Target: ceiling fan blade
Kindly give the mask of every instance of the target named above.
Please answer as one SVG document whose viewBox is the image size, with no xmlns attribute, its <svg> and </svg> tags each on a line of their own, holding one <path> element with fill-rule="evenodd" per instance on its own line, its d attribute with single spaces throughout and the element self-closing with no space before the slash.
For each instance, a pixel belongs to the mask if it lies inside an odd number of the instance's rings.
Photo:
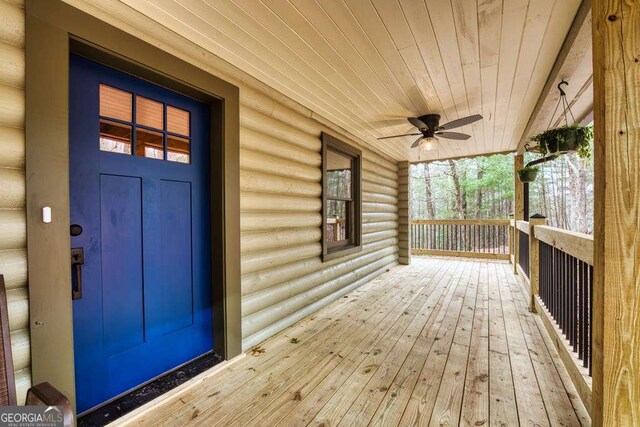
<svg viewBox="0 0 640 427">
<path fill-rule="evenodd" d="M 434 133 L 439 137 L 450 139 L 459 140 L 467 140 L 472 137 L 470 135 L 458 132 L 438 132 Z"/>
<path fill-rule="evenodd" d="M 427 129 L 428 127 L 426 124 L 419 119 L 415 117 L 410 117 L 406 119 L 412 124 L 412 125 L 421 130 L 423 129 Z"/>
<path fill-rule="evenodd" d="M 422 136 L 418 138 L 411 146 L 411 148 L 414 148 L 418 147 L 419 143 L 422 141 L 423 137 Z"/>
<path fill-rule="evenodd" d="M 409 134 L 405 134 L 389 136 L 377 138 L 377 140 L 379 140 L 393 138 L 408 136 L 411 136 L 422 135 L 422 133 L 411 133 Z"/>
<path fill-rule="evenodd" d="M 455 120 L 452 121 L 440 126 L 439 129 L 446 130 L 464 126 L 468 125 L 484 118 L 478 114 L 473 115 Z"/>
</svg>

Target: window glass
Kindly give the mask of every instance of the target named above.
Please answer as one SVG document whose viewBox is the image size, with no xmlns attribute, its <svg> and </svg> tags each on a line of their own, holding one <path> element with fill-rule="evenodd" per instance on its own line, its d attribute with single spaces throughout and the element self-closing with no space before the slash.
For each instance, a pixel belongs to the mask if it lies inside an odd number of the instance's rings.
<svg viewBox="0 0 640 427">
<path fill-rule="evenodd" d="M 160 130 L 164 130 L 163 104 L 140 96 L 136 96 L 136 124 L 138 124 L 154 128 Z"/>
<path fill-rule="evenodd" d="M 120 120 L 128 122 L 132 122 L 132 94 L 113 87 L 102 84 L 100 86 L 100 106 L 99 110 L 101 116 Z"/>
<path fill-rule="evenodd" d="M 326 209 L 326 216 L 327 220 L 326 227 L 326 235 L 328 243 L 332 243 L 347 240 L 350 238 L 348 230 L 348 225 L 349 217 L 348 213 L 349 207 L 349 202 L 338 200 L 327 200 Z"/>
<path fill-rule="evenodd" d="M 190 112 L 161 102 L 137 95 L 132 93 L 100 83 L 99 90 L 99 108 L 100 116 L 99 121 L 100 133 L 99 150 L 108 152 L 137 156 L 187 164 L 191 163 Z M 133 107 L 135 101 L 135 116 Z"/>
<path fill-rule="evenodd" d="M 171 133 L 182 135 L 188 137 L 190 136 L 190 117 L 189 112 L 172 106 L 167 105 L 167 131 Z"/>
<path fill-rule="evenodd" d="M 132 140 L 131 142 L 132 134 L 131 126 L 102 119 L 100 121 L 100 150 L 110 152 L 126 154 L 131 154 Z"/>
<path fill-rule="evenodd" d="M 349 199 L 352 197 L 352 178 L 352 159 L 334 151 L 329 150 L 327 153 L 327 174 L 326 178 L 327 182 L 327 197 Z"/>
<path fill-rule="evenodd" d="M 167 139 L 167 160 L 176 162 L 185 163 L 190 163 L 190 141 L 185 138 L 176 137 L 168 134 Z"/>
<path fill-rule="evenodd" d="M 157 159 L 164 159 L 163 133 L 138 128 L 136 131 L 136 155 L 138 156 Z"/>
</svg>

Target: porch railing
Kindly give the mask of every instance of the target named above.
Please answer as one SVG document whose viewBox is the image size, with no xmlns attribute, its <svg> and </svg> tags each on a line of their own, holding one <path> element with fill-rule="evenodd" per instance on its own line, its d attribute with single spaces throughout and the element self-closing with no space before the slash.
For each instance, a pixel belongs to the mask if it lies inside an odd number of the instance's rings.
<svg viewBox="0 0 640 427">
<path fill-rule="evenodd" d="M 326 228 L 327 226 L 327 241 L 330 243 L 336 242 L 347 239 L 346 220 L 343 218 L 328 218 Z"/>
<path fill-rule="evenodd" d="M 436 220 L 414 219 L 411 223 L 411 252 L 415 255 L 440 255 L 484 258 L 503 259 L 508 259 L 510 250 L 509 229 L 509 220 Z"/>
<path fill-rule="evenodd" d="M 542 322 L 555 343 L 559 354 L 582 400 L 588 404 L 591 400 L 592 337 L 593 275 L 593 236 L 547 226 L 544 217 L 533 216 L 530 221 L 511 221 L 512 246 L 517 245 L 517 252 L 512 260 L 517 271 L 521 276 L 531 298 L 531 310 L 539 313 Z"/>
<path fill-rule="evenodd" d="M 518 263 L 523 273 L 528 279 L 530 276 L 530 270 L 529 247 L 530 243 L 529 238 L 529 223 L 525 221 L 517 221 L 516 226 L 519 232 L 518 237 L 519 254 Z"/>
<path fill-rule="evenodd" d="M 593 275 L 593 241 L 592 236 L 570 232 L 552 227 L 544 226 L 535 226 L 535 236 L 539 241 L 539 297 L 542 302 L 563 333 L 570 346 L 591 374 L 592 303 L 593 289 L 592 279 Z"/>
</svg>

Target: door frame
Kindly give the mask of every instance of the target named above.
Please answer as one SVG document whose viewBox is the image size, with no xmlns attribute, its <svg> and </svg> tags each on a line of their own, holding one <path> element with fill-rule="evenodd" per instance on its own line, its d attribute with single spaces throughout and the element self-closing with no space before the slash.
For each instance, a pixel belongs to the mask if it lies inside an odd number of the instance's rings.
<svg viewBox="0 0 640 427">
<path fill-rule="evenodd" d="M 31 367 L 33 384 L 48 381 L 68 396 L 75 408 L 75 380 L 70 262 L 70 237 L 68 111 L 69 54 L 73 52 L 210 104 L 212 113 L 211 153 L 212 281 L 214 318 L 224 322 L 214 321 L 214 350 L 228 360 L 241 353 L 240 263 L 239 138 L 239 88 L 150 44 L 58 0 L 26 0 L 26 90 L 25 114 L 26 130 L 26 216 L 30 311 Z M 46 225 L 41 219 L 43 207 L 51 207 L 53 220 Z"/>
</svg>

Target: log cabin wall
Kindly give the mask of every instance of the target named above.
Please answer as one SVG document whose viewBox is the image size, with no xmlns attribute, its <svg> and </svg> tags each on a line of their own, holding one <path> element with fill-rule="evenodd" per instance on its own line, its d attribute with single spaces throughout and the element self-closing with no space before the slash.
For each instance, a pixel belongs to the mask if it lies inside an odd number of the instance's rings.
<svg viewBox="0 0 640 427">
<path fill-rule="evenodd" d="M 377 276 L 397 263 L 398 243 L 398 168 L 396 162 L 357 144 L 318 122 L 278 103 L 266 95 L 241 87 L 240 94 L 241 107 L 240 112 L 241 219 L 242 317 L 243 349 L 249 348 Z M 363 251 L 325 263 L 321 261 L 321 150 L 320 134 L 324 130 L 363 150 L 362 195 Z"/>
<path fill-rule="evenodd" d="M 383 154 L 366 147 L 351 138 L 339 127 L 244 72 L 120 2 L 110 0 L 87 2 L 80 0 L 64 0 L 68 4 L 85 12 L 199 67 L 239 87 L 240 91 L 240 167 L 241 209 L 242 327 L 243 349 L 248 349 L 396 265 L 398 257 L 398 162 Z M 361 252 L 325 263 L 321 259 L 321 144 L 320 135 L 323 131 L 362 149 L 363 215 L 362 219 L 363 247 Z"/>
<path fill-rule="evenodd" d="M 411 164 L 408 162 L 399 162 L 398 181 L 399 185 L 398 192 L 398 199 L 399 253 L 399 264 L 409 265 L 411 262 L 411 231 L 410 196 L 410 170 Z"/>
<path fill-rule="evenodd" d="M 25 30 L 24 5 L 21 0 L 0 0 L 0 274 L 4 275 L 6 283 L 9 317 L 18 403 L 23 405 L 26 391 L 31 385 L 30 373 L 29 309 L 28 300 L 25 202 L 25 186 L 24 87 L 25 67 L 24 52 Z"/>
<path fill-rule="evenodd" d="M 272 92 L 257 90 L 263 83 L 245 84 L 252 79 L 239 71 L 232 76 L 205 63 L 204 68 L 240 87 L 241 105 L 241 146 L 242 314 L 243 348 L 247 349 L 372 279 L 398 262 L 398 167 L 395 161 L 360 145 L 347 137 L 331 124 L 289 100 L 275 99 Z M 25 151 L 24 132 L 24 3 L 20 0 L 0 0 L 0 157 L 0 273 L 6 277 L 18 398 L 21 404 L 31 382 L 27 283 L 24 155 Z M 323 130 L 363 149 L 363 252 L 325 263 L 320 260 L 321 210 L 320 134 Z M 153 44 L 158 41 L 148 35 L 134 34 Z M 159 44 L 171 50 L 166 40 L 177 39 L 173 33 Z M 174 55 L 197 62 L 179 49 Z"/>
</svg>

